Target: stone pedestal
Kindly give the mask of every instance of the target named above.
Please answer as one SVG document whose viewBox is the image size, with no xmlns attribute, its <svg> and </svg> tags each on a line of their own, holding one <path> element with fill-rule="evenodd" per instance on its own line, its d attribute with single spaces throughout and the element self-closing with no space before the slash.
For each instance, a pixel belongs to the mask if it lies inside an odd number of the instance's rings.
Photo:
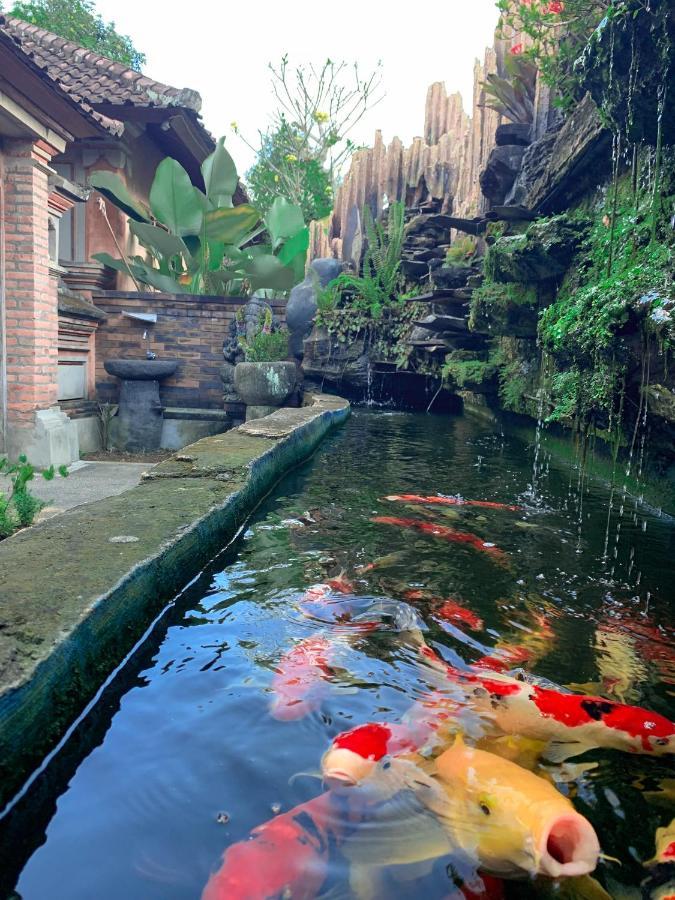
<svg viewBox="0 0 675 900">
<path fill-rule="evenodd" d="M 8 451 L 10 458 L 16 458 L 21 454 L 25 454 L 31 464 L 41 469 L 53 466 L 69 465 L 79 459 L 79 450 L 78 431 L 74 422 L 56 406 L 48 409 L 36 411 L 33 425 L 10 428 L 8 432 Z"/>
<path fill-rule="evenodd" d="M 159 381 L 121 380 L 120 399 L 115 438 L 121 449 L 133 452 L 159 449 L 161 441 L 163 422 L 162 408 L 159 393 Z"/>
<path fill-rule="evenodd" d="M 133 452 L 158 449 L 161 443 L 163 420 L 163 413 L 159 392 L 159 383 L 161 379 L 167 378 L 174 374 L 178 366 L 178 360 L 145 360 L 118 359 L 105 361 L 104 366 L 108 373 L 119 378 L 121 382 L 119 409 L 112 436 L 113 443 L 121 449 Z"/>
</svg>

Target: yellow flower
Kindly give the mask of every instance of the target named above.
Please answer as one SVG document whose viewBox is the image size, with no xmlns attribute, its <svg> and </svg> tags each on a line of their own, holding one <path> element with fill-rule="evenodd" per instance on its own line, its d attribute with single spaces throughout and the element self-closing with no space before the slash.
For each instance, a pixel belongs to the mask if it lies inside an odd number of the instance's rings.
<svg viewBox="0 0 675 900">
<path fill-rule="evenodd" d="M 232 121 L 230 124 L 231 129 L 236 133 L 238 133 L 239 127 L 238 129 L 238 124 L 236 121 Z"/>
<path fill-rule="evenodd" d="M 279 174 L 274 176 L 274 181 L 278 183 L 280 180 Z"/>
<path fill-rule="evenodd" d="M 324 124 L 329 121 L 329 114 L 325 112 L 320 111 L 316 111 L 313 116 L 316 122 L 320 124 Z"/>
<path fill-rule="evenodd" d="M 288 162 L 293 162 L 297 161 L 297 156 L 294 154 L 287 154 L 284 159 Z"/>
</svg>

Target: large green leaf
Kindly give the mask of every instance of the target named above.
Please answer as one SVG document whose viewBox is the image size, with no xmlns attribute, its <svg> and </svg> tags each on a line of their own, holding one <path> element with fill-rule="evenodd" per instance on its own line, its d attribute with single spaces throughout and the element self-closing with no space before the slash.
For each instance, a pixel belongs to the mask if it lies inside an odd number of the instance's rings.
<svg viewBox="0 0 675 900">
<path fill-rule="evenodd" d="M 213 210 L 206 213 L 205 222 L 205 231 L 208 241 L 215 241 L 239 246 L 260 219 L 260 214 L 255 208 L 247 204 L 243 204 L 236 207 Z"/>
<path fill-rule="evenodd" d="M 113 269 L 129 276 L 129 269 L 137 281 L 150 285 L 165 293 L 184 293 L 185 289 L 173 278 L 148 265 L 136 256 L 129 261 L 129 266 L 122 260 L 116 259 L 106 253 L 93 254 L 93 258 L 103 263 Z"/>
<path fill-rule="evenodd" d="M 276 256 L 265 255 L 248 260 L 243 267 L 248 275 L 252 292 L 262 288 L 267 288 L 280 291 L 290 290 L 295 282 L 295 274 L 292 268 L 283 265 Z"/>
<path fill-rule="evenodd" d="M 216 149 L 202 164 L 202 172 L 205 184 L 207 197 L 212 207 L 216 209 L 223 207 L 231 208 L 233 204 L 232 199 L 238 185 L 238 175 L 234 161 L 224 146 L 224 138 L 220 138 L 217 144 Z"/>
<path fill-rule="evenodd" d="M 90 174 L 89 181 L 92 186 L 135 221 L 142 222 L 149 222 L 149 217 L 143 206 L 131 195 L 126 186 L 117 175 L 109 171 L 97 170 Z"/>
<path fill-rule="evenodd" d="M 125 261 L 112 257 L 109 253 L 101 252 L 92 255 L 92 258 L 102 263 L 112 269 L 129 275 L 129 269 L 137 279 L 142 273 L 137 264 L 131 259 L 128 266 Z"/>
<path fill-rule="evenodd" d="M 282 242 L 292 237 L 305 227 L 304 219 L 301 208 L 291 203 L 283 197 L 277 197 L 274 201 L 265 218 L 265 223 L 272 239 L 272 245 L 276 251 Z"/>
<path fill-rule="evenodd" d="M 138 262 L 136 268 L 140 269 L 140 274 L 137 275 L 138 279 L 164 293 L 186 293 L 186 288 L 173 278 L 160 272 L 156 269 L 142 262 Z"/>
<path fill-rule="evenodd" d="M 290 265 L 297 255 L 302 255 L 303 266 L 309 245 L 309 229 L 305 227 L 284 243 L 277 255 L 278 259 L 285 265 Z"/>
<path fill-rule="evenodd" d="M 153 213 L 174 235 L 198 235 L 202 228 L 206 199 L 204 195 L 192 185 L 188 174 L 178 161 L 167 157 L 158 165 L 150 192 L 150 205 Z"/>
<path fill-rule="evenodd" d="M 133 222 L 129 224 L 131 230 L 138 238 L 142 245 L 154 253 L 166 258 L 180 255 L 188 261 L 191 255 L 184 241 L 179 237 L 169 233 L 163 229 L 151 224 Z"/>
</svg>

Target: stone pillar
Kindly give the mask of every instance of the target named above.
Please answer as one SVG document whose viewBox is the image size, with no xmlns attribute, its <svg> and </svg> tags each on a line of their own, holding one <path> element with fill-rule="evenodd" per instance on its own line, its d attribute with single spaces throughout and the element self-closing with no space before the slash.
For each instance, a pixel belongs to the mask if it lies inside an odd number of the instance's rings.
<svg viewBox="0 0 675 900">
<path fill-rule="evenodd" d="M 7 448 L 9 455 L 14 457 L 24 452 L 36 466 L 69 464 L 79 458 L 76 427 L 57 406 L 58 317 L 56 277 L 50 274 L 49 243 L 48 178 L 53 171 L 48 164 L 56 150 L 44 142 L 12 140 L 4 144 L 4 269 L 6 324 Z"/>
</svg>

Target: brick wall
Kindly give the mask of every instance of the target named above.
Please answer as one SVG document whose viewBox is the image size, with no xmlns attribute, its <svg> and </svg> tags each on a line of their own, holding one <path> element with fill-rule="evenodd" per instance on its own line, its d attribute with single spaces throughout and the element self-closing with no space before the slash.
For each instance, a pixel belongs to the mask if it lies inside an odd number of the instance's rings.
<svg viewBox="0 0 675 900">
<path fill-rule="evenodd" d="M 93 303 L 108 314 L 108 319 L 100 325 L 96 335 L 96 385 L 98 398 L 104 402 L 114 402 L 118 399 L 119 381 L 105 372 L 103 361 L 112 358 L 144 358 L 147 350 L 155 352 L 159 358 L 179 359 L 181 363 L 174 377 L 161 382 L 161 401 L 167 406 L 222 408 L 223 388 L 220 373 L 223 362 L 222 346 L 238 309 L 246 303 L 246 299 L 146 293 L 102 292 L 93 296 Z M 149 324 L 122 316 L 123 312 L 157 313 L 157 323 Z M 284 319 L 285 301 L 272 301 L 275 316 Z M 142 338 L 147 330 L 147 339 Z"/>
<path fill-rule="evenodd" d="M 6 141 L 4 145 L 4 215 L 7 375 L 7 419 L 10 426 L 32 424 L 36 410 L 54 406 L 57 398 L 57 339 L 58 327 L 56 281 L 49 272 L 48 223 L 48 163 L 55 150 L 42 142 Z"/>
</svg>

